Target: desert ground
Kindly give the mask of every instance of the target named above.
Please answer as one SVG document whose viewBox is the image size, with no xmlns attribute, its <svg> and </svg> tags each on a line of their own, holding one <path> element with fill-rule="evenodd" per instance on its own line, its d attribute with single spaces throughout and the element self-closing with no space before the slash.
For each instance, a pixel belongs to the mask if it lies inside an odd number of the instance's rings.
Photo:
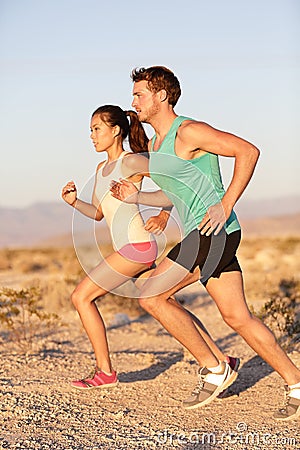
<svg viewBox="0 0 300 450">
<path fill-rule="evenodd" d="M 76 312 L 70 302 L 70 294 L 84 274 L 73 248 L 58 248 L 0 249 L 0 335 L 1 355 L 0 378 L 1 401 L 0 406 L 0 449 L 65 450 L 123 449 L 300 449 L 300 433 L 299 420 L 279 422 L 273 420 L 272 415 L 283 402 L 283 382 L 273 369 L 257 356 L 238 335 L 224 323 L 214 303 L 200 284 L 196 283 L 178 293 L 177 299 L 202 320 L 224 353 L 242 358 L 239 376 L 223 397 L 202 408 L 191 410 L 182 409 L 182 400 L 188 396 L 197 382 L 197 365 L 192 356 L 163 329 L 159 323 L 143 312 L 135 299 L 109 294 L 98 303 L 108 329 L 108 336 L 113 364 L 119 375 L 120 384 L 114 389 L 98 389 L 83 392 L 70 389 L 70 380 L 88 375 L 95 365 L 91 347 Z M 283 238 L 244 238 L 239 250 L 239 258 L 244 274 L 246 295 L 251 310 L 261 316 L 263 306 L 272 298 L 276 304 L 266 314 L 266 321 L 286 348 L 292 360 L 300 367 L 299 344 L 299 323 L 300 237 L 287 236 Z M 20 296 L 26 292 L 36 299 L 36 311 L 58 316 L 34 316 L 30 324 L 5 309 L 3 300 Z M 275 306 L 289 301 L 293 308 L 280 311 Z"/>
</svg>

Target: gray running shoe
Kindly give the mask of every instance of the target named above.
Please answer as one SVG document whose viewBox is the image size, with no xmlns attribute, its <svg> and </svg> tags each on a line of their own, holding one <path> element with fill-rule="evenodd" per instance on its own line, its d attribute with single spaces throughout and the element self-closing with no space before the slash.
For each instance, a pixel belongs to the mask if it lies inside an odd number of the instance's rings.
<svg viewBox="0 0 300 450">
<path fill-rule="evenodd" d="M 199 381 L 197 385 L 189 398 L 183 401 L 183 406 L 187 409 L 192 409 L 200 407 L 208 404 L 217 397 L 219 393 L 223 391 L 231 375 L 231 370 L 229 364 L 225 362 L 222 362 L 222 370 L 218 373 L 214 373 L 205 367 L 199 369 Z"/>
<path fill-rule="evenodd" d="M 284 406 L 280 409 L 274 414 L 274 418 L 278 420 L 288 420 L 295 419 L 300 416 L 300 388 L 290 389 L 287 385 L 285 386 L 284 387 L 286 392 L 285 393 L 285 399 Z M 296 392 L 294 391 L 297 391 L 297 397 L 295 396 Z"/>
</svg>

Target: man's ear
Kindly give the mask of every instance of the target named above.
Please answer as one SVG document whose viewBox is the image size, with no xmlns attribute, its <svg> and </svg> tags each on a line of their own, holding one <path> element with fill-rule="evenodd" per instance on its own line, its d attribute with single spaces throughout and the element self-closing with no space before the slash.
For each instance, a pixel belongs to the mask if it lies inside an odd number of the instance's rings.
<svg viewBox="0 0 300 450">
<path fill-rule="evenodd" d="M 167 93 L 165 89 L 163 89 L 159 91 L 159 98 L 161 102 L 163 102 L 167 100 Z"/>
</svg>

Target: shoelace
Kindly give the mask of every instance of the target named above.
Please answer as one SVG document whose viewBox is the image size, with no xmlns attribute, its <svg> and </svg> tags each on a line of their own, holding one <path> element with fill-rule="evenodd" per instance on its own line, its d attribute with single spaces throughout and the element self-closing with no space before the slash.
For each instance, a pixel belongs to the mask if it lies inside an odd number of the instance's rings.
<svg viewBox="0 0 300 450">
<path fill-rule="evenodd" d="M 205 379 L 205 375 L 201 374 L 201 371 L 199 374 L 199 380 L 197 384 L 192 392 L 192 394 L 199 394 L 203 388 L 204 387 Z"/>
<path fill-rule="evenodd" d="M 288 395 L 289 393 L 289 391 L 286 391 L 285 393 L 284 402 L 282 406 L 282 407 L 278 410 L 282 413 L 286 412 L 289 405 L 290 398 L 292 398 Z"/>
<path fill-rule="evenodd" d="M 94 370 L 89 373 L 89 375 L 81 380 L 79 381 L 84 381 L 89 379 L 93 379 L 96 374 L 96 373 L 101 371 L 97 366 Z"/>
</svg>

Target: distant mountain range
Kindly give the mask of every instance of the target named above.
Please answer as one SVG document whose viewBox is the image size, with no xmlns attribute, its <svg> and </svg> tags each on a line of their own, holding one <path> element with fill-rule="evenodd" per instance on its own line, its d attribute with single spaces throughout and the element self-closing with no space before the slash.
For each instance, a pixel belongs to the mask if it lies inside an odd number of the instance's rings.
<svg viewBox="0 0 300 450">
<path fill-rule="evenodd" d="M 0 248 L 45 245 L 72 245 L 72 225 L 73 209 L 62 202 L 53 203 L 38 203 L 25 208 L 14 208 L 0 207 Z M 235 209 L 243 226 L 244 235 L 255 234 L 261 235 L 300 234 L 300 197 L 289 197 L 287 198 L 262 200 L 243 200 L 238 203 Z M 78 238 L 84 241 L 87 235 L 94 231 L 94 222 L 77 213 L 74 227 Z M 106 226 L 98 222 L 95 227 L 101 235 L 101 241 L 109 241 L 109 234 Z M 176 232 L 171 224 L 168 228 L 168 235 L 172 235 Z"/>
</svg>

